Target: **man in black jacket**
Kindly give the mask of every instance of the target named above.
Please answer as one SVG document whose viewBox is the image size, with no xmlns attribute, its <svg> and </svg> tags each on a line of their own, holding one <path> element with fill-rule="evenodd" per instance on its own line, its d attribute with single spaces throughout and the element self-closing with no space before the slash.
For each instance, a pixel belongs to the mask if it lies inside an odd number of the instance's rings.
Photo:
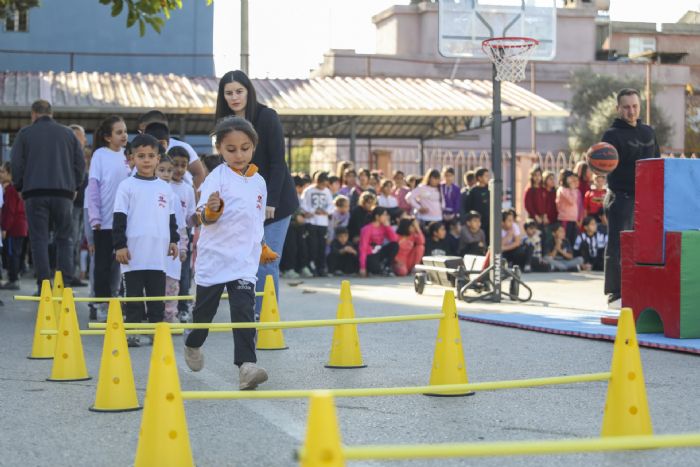
<svg viewBox="0 0 700 467">
<path fill-rule="evenodd" d="M 641 123 L 639 119 L 641 104 L 639 91 L 628 87 L 619 91 L 617 97 L 617 109 L 619 117 L 615 119 L 612 125 L 603 136 L 602 141 L 612 144 L 618 150 L 619 160 L 617 168 L 607 176 L 608 192 L 604 202 L 604 207 L 608 220 L 608 241 L 605 253 L 605 280 L 604 291 L 608 296 L 608 302 L 612 308 L 618 308 L 621 295 L 620 231 L 633 230 L 634 218 L 635 178 L 635 168 L 637 160 L 660 157 L 660 154 L 654 131 L 650 126 Z"/>
<path fill-rule="evenodd" d="M 73 201 L 84 177 L 85 163 L 82 147 L 71 129 L 53 121 L 51 105 L 46 100 L 37 100 L 32 104 L 31 111 L 32 124 L 23 128 L 18 132 L 11 151 L 11 161 L 14 187 L 21 193 L 24 200 L 28 224 L 31 249 L 39 290 L 42 281 L 50 278 L 49 254 L 48 250 L 50 221 L 54 228 L 57 257 L 57 269 L 61 271 L 64 277 L 64 282 L 71 283 L 74 272 L 73 262 L 72 217 Z"/>
<path fill-rule="evenodd" d="M 461 210 L 466 213 L 473 211 L 478 212 L 481 216 L 481 221 L 482 229 L 485 233 L 487 247 L 490 240 L 489 230 L 490 228 L 490 194 L 488 186 L 490 175 L 489 170 L 482 167 L 478 167 L 475 172 L 476 183 L 469 191 L 466 197 L 462 199 L 463 203 Z"/>
</svg>

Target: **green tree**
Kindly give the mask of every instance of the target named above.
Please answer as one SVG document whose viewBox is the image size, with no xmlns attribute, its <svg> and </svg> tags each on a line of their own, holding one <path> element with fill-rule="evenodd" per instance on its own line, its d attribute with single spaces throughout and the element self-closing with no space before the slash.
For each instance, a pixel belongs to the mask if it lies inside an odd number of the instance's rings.
<svg viewBox="0 0 700 467">
<path fill-rule="evenodd" d="M 313 151 L 313 139 L 303 139 L 301 140 L 297 140 L 291 149 L 291 159 L 290 170 L 293 172 L 302 172 L 309 173 L 310 169 L 311 155 Z"/>
<path fill-rule="evenodd" d="M 139 32 L 141 36 L 145 35 L 148 25 L 159 34 L 162 29 L 166 20 L 170 18 L 170 12 L 174 10 L 182 8 L 182 0 L 99 0 L 100 3 L 111 8 L 111 15 L 114 17 L 118 16 L 123 12 L 126 7 L 127 12 L 126 23 L 128 29 L 138 24 Z M 9 13 L 17 10 L 22 11 L 41 6 L 39 0 L 0 0 L 0 20 L 4 20 Z M 208 5 L 211 5 L 212 0 L 206 0 Z"/>
<path fill-rule="evenodd" d="M 590 70 L 582 70 L 574 73 L 570 85 L 573 92 L 570 109 L 572 122 L 569 128 L 569 146 L 572 151 L 584 152 L 593 144 L 600 140 L 604 132 L 610 125 L 617 115 L 616 106 L 616 94 L 619 89 L 626 87 L 643 89 L 643 82 L 636 78 L 621 77 L 596 73 Z M 655 130 L 658 144 L 663 146 L 668 144 L 673 131 L 665 114 L 659 106 L 652 102 L 652 126 Z M 642 107 L 641 114 L 645 115 L 646 99 L 642 95 Z M 652 90 L 654 96 L 659 89 L 653 85 Z"/>
</svg>

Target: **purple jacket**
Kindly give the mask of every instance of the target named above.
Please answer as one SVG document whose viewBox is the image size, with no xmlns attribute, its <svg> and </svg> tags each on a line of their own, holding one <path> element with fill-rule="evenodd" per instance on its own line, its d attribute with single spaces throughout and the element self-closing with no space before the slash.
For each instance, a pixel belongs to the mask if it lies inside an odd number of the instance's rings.
<svg viewBox="0 0 700 467">
<path fill-rule="evenodd" d="M 440 189 L 443 196 L 444 202 L 444 208 L 443 210 L 444 214 L 450 214 L 459 215 L 460 211 L 460 190 L 459 186 L 455 184 L 447 185 L 443 183 L 440 185 Z"/>
</svg>

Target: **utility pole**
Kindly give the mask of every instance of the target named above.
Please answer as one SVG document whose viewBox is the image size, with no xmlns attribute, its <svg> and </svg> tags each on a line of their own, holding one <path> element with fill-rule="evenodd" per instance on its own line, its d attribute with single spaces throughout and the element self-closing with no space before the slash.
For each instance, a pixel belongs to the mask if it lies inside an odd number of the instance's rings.
<svg viewBox="0 0 700 467">
<path fill-rule="evenodd" d="M 240 68 L 244 73 L 249 74 L 249 15 L 248 0 L 241 0 L 241 45 Z"/>
</svg>

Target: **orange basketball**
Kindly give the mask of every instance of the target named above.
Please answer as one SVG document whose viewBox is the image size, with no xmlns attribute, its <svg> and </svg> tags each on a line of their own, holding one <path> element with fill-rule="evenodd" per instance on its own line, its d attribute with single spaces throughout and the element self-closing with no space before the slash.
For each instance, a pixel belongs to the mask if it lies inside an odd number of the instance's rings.
<svg viewBox="0 0 700 467">
<path fill-rule="evenodd" d="M 604 176 L 607 175 L 617 167 L 619 160 L 618 152 L 614 146 L 605 142 L 601 142 L 593 145 L 588 149 L 586 156 L 586 160 L 590 168 L 595 174 Z"/>
</svg>

